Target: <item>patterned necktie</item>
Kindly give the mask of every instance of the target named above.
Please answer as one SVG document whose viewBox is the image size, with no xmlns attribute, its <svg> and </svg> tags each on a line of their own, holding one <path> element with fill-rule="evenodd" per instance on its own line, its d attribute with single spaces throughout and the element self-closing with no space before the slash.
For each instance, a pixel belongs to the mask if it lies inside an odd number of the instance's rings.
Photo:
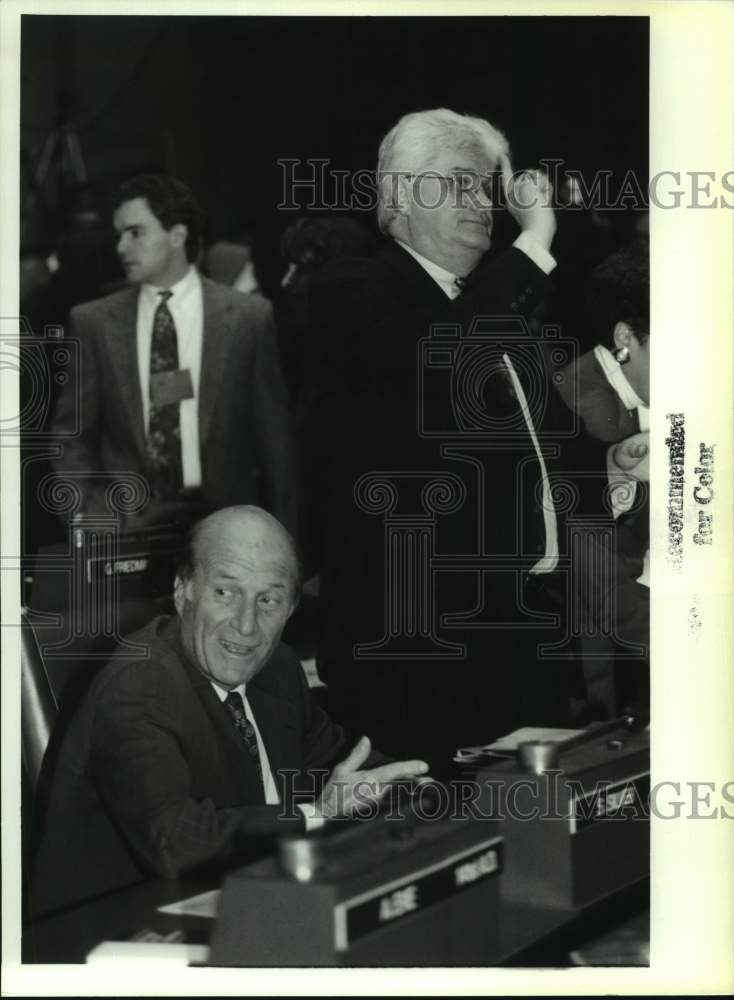
<svg viewBox="0 0 734 1000">
<path fill-rule="evenodd" d="M 179 408 L 179 402 L 161 402 L 156 391 L 154 375 L 178 369 L 178 350 L 175 324 L 167 303 L 173 292 L 160 291 L 161 300 L 155 312 L 151 345 L 150 364 L 148 451 L 148 465 L 152 492 L 160 499 L 174 499 L 183 485 Z"/>
<path fill-rule="evenodd" d="M 261 782 L 263 778 L 261 762 L 255 730 L 252 724 L 246 717 L 243 699 L 239 692 L 230 691 L 223 703 L 228 710 L 251 758 Z"/>
</svg>

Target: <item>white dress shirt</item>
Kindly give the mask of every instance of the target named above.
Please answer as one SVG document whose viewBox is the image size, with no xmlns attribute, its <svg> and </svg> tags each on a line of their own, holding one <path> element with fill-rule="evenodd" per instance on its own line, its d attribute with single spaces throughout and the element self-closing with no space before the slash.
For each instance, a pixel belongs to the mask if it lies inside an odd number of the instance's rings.
<svg viewBox="0 0 734 1000">
<path fill-rule="evenodd" d="M 166 303 L 176 326 L 179 368 L 189 370 L 195 397 L 180 402 L 180 418 L 183 482 L 184 487 L 200 487 L 202 480 L 198 422 L 199 390 L 203 337 L 203 298 L 200 277 L 192 265 L 185 276 L 168 290 L 173 293 Z M 145 431 L 148 432 L 150 403 L 149 392 L 150 358 L 154 316 L 161 299 L 159 292 L 163 290 L 147 283 L 140 286 L 137 315 L 137 352 Z"/>
<path fill-rule="evenodd" d="M 454 298 L 460 293 L 455 283 L 457 276 L 425 257 L 403 241 L 395 239 L 395 242 L 405 249 L 442 288 L 450 298 Z M 514 241 L 513 246 L 524 253 L 548 276 L 555 268 L 557 263 L 551 254 L 542 247 L 532 235 L 523 232 Z"/>
<path fill-rule="evenodd" d="M 559 559 L 557 521 L 546 467 L 532 419 L 525 393 L 509 356 L 505 353 L 503 358 L 526 424 L 541 469 L 545 536 L 545 553 L 529 571 L 534 574 L 551 573 L 557 567 Z M 426 258 L 404 242 L 396 240 L 417 262 L 439 286 L 450 299 L 454 299 L 460 294 L 461 290 L 456 283 L 457 276 Z M 556 262 L 548 252 L 524 232 L 513 244 L 528 256 L 547 274 L 556 266 Z"/>
<path fill-rule="evenodd" d="M 280 805 L 280 798 L 270 765 L 268 755 L 257 724 L 246 696 L 246 684 L 243 683 L 231 691 L 241 695 L 246 717 L 253 727 L 255 733 L 260 760 L 266 805 Z M 230 691 L 222 688 L 213 682 L 210 682 L 222 703 L 224 703 Z"/>
<path fill-rule="evenodd" d="M 594 354 L 600 366 L 607 381 L 617 394 L 625 408 L 630 411 L 636 410 L 641 432 L 650 428 L 649 407 L 637 394 L 627 379 L 623 368 L 609 349 L 602 345 L 597 345 L 594 349 Z"/>
<path fill-rule="evenodd" d="M 246 717 L 253 727 L 255 733 L 259 754 L 266 805 L 280 805 L 280 798 L 266 749 L 246 695 L 246 685 L 244 683 L 231 690 L 240 694 L 243 702 Z M 325 819 L 319 814 L 315 803 L 299 803 L 298 806 L 305 818 L 307 832 L 311 830 L 320 828 L 325 823 Z M 223 704 L 230 692 L 218 686 L 215 682 L 210 682 L 220 700 Z"/>
</svg>

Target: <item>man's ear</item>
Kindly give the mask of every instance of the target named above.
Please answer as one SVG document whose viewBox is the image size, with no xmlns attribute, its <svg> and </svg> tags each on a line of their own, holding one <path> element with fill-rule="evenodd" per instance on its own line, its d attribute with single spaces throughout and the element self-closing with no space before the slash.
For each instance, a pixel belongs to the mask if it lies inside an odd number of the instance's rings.
<svg viewBox="0 0 734 1000">
<path fill-rule="evenodd" d="M 406 216 L 410 215 L 413 198 L 412 197 L 411 179 L 402 173 L 397 176 L 393 185 L 392 196 L 392 206 L 399 215 Z"/>
<path fill-rule="evenodd" d="M 186 600 L 185 590 L 186 582 L 178 575 L 176 575 L 174 586 L 174 603 L 177 614 L 181 617 Z"/>
<path fill-rule="evenodd" d="M 176 248 L 180 248 L 185 246 L 186 241 L 188 234 L 188 229 L 186 225 L 182 223 L 178 223 L 173 225 L 169 231 L 172 245 Z"/>
<path fill-rule="evenodd" d="M 615 325 L 613 335 L 614 344 L 617 349 L 625 347 L 629 349 L 636 339 L 632 327 L 624 321 L 618 321 Z"/>
</svg>

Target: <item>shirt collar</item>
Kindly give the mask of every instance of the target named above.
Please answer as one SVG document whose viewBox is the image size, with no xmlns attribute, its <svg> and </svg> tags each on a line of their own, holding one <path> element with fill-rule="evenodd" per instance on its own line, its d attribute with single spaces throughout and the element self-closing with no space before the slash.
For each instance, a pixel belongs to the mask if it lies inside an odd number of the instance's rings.
<svg viewBox="0 0 734 1000">
<path fill-rule="evenodd" d="M 609 349 L 602 345 L 597 345 L 594 349 L 595 356 L 608 382 L 616 392 L 626 409 L 630 410 L 637 409 L 649 409 L 648 405 L 638 396 L 634 389 L 626 378 L 622 367 Z"/>
<path fill-rule="evenodd" d="M 222 703 L 225 701 L 228 695 L 232 691 L 240 694 L 244 702 L 245 698 L 246 684 L 242 683 L 230 691 L 224 689 L 215 683 L 210 681 L 213 688 Z"/>
<path fill-rule="evenodd" d="M 172 294 L 172 298 L 179 301 L 198 284 L 198 275 L 196 269 L 193 265 L 189 265 L 188 270 L 182 278 L 168 289 Z M 141 285 L 141 293 L 152 300 L 157 301 L 160 293 L 165 290 L 155 285 L 145 283 Z"/>
<path fill-rule="evenodd" d="M 395 242 L 408 252 L 428 274 L 442 289 L 450 298 L 455 298 L 460 294 L 460 290 L 456 283 L 457 276 L 424 256 L 418 252 L 409 245 L 401 240 L 396 239 Z"/>
</svg>

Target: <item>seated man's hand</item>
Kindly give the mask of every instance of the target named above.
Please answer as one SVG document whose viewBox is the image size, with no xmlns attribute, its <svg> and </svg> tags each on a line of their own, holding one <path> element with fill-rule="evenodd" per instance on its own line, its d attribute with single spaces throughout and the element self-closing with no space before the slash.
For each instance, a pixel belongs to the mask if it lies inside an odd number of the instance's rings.
<svg viewBox="0 0 734 1000">
<path fill-rule="evenodd" d="M 500 161 L 506 204 L 510 214 L 524 232 L 534 236 L 545 250 L 549 250 L 557 226 L 555 214 L 552 204 L 552 186 L 547 176 L 539 170 L 524 171 L 516 175 L 513 174 L 512 166 L 508 156 L 502 154 Z"/>
<path fill-rule="evenodd" d="M 325 818 L 350 817 L 360 808 L 377 803 L 393 782 L 427 774 L 428 766 L 425 761 L 413 760 L 388 763 L 368 770 L 359 770 L 370 755 L 372 745 L 367 737 L 361 737 L 349 755 L 334 768 L 316 804 L 317 812 Z"/>
<path fill-rule="evenodd" d="M 642 431 L 631 436 L 612 447 L 612 459 L 619 471 L 641 482 L 649 482 L 649 431 Z"/>
</svg>

